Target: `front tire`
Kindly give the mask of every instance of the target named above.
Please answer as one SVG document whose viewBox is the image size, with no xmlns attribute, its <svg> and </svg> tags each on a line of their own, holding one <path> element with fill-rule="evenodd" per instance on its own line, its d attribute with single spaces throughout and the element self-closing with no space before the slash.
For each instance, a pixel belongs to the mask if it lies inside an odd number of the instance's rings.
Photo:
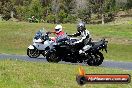
<svg viewBox="0 0 132 88">
<path fill-rule="evenodd" d="M 40 56 L 40 53 L 38 49 L 29 49 L 28 47 L 27 51 L 27 55 L 31 58 L 36 58 Z"/>
<path fill-rule="evenodd" d="M 49 52 L 46 56 L 47 61 L 49 62 L 53 62 L 58 63 L 60 60 L 58 56 L 56 55 L 55 51 L 53 52 Z"/>
<path fill-rule="evenodd" d="M 104 57 L 102 53 L 101 52 L 97 52 L 97 53 L 90 55 L 90 57 L 88 61 L 87 62 L 88 65 L 91 66 L 97 66 L 101 65 L 104 59 Z"/>
</svg>

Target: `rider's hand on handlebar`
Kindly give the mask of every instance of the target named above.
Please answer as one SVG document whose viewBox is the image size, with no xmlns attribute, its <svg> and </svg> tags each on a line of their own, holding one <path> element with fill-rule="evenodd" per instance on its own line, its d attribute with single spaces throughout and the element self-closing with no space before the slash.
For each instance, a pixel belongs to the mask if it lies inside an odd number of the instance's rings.
<svg viewBox="0 0 132 88">
<path fill-rule="evenodd" d="M 46 34 L 51 34 L 51 32 L 46 32 Z"/>
</svg>

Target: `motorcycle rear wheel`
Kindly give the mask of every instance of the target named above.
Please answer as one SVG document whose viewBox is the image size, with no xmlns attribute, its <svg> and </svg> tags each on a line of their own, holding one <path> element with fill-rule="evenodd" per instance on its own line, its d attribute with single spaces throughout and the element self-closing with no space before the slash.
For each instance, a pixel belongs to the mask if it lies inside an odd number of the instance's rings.
<svg viewBox="0 0 132 88">
<path fill-rule="evenodd" d="M 88 65 L 91 66 L 97 66 L 101 65 L 104 59 L 104 57 L 102 53 L 101 52 L 97 52 L 97 53 L 90 55 L 90 57 L 88 61 L 87 62 Z"/>
</svg>

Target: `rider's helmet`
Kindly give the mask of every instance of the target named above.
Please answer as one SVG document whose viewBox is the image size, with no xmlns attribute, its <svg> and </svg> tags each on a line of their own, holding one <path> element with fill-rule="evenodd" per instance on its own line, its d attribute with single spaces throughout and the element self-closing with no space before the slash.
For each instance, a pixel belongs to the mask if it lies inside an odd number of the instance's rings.
<svg viewBox="0 0 132 88">
<path fill-rule="evenodd" d="M 57 25 L 55 28 L 55 32 L 58 33 L 62 31 L 62 26 L 61 25 Z"/>
<path fill-rule="evenodd" d="M 80 22 L 77 26 L 77 30 L 78 32 L 82 32 L 82 31 L 86 30 L 85 25 L 85 23 L 84 22 Z"/>
<path fill-rule="evenodd" d="M 32 16 L 32 19 L 36 18 L 34 17 L 36 16 Z"/>
</svg>

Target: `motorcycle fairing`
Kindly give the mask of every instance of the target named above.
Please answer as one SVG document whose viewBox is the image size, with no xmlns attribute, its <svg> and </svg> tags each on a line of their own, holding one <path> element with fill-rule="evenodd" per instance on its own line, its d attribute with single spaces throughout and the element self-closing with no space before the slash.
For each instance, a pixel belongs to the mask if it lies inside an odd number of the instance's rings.
<svg viewBox="0 0 132 88">
<path fill-rule="evenodd" d="M 35 46 L 31 45 L 27 48 L 32 49 L 34 49 L 34 47 Z"/>
</svg>

